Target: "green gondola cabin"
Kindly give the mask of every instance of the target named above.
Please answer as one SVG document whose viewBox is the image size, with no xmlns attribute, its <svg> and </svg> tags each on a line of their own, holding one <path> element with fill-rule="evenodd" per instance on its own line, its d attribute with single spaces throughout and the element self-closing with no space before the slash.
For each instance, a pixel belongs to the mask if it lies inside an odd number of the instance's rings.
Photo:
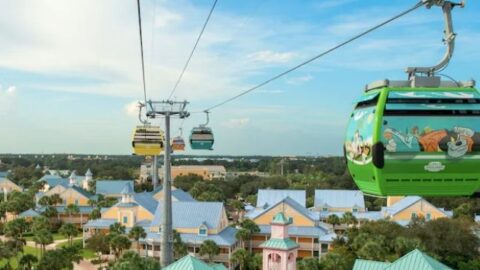
<svg viewBox="0 0 480 270">
<path fill-rule="evenodd" d="M 379 196 L 394 195 L 449 196 L 462 195 L 471 195 L 480 188 L 480 94 L 474 87 L 474 82 L 439 82 L 437 87 L 411 87 L 409 81 L 392 81 L 384 80 L 368 85 L 365 92 L 356 104 L 349 123 L 344 147 L 348 168 L 358 187 L 365 193 Z"/>
</svg>

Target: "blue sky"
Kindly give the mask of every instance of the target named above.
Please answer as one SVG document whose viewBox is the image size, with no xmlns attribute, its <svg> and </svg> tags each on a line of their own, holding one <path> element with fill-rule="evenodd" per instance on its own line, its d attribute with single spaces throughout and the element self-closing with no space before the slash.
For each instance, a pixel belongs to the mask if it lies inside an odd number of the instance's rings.
<svg viewBox="0 0 480 270">
<path fill-rule="evenodd" d="M 129 154 L 132 129 L 137 123 L 133 103 L 142 99 L 139 50 L 135 0 L 35 0 L 0 0 L 0 119 L 1 128 L 0 153 L 76 153 Z M 403 68 L 414 65 L 429 65 L 437 62 L 443 54 L 442 36 L 443 24 L 440 8 L 429 10 L 422 8 L 368 36 L 279 80 L 211 112 L 211 123 L 216 139 L 214 154 L 313 155 L 340 155 L 347 120 L 356 97 L 360 95 L 365 84 L 376 79 L 406 79 Z M 202 110 L 282 71 L 413 5 L 416 1 L 396 0 L 391 1 L 331 0 L 316 1 L 270 0 L 220 0 L 189 68 L 175 95 L 176 99 L 189 99 L 191 111 Z M 148 96 L 152 99 L 165 99 L 173 86 L 213 1 L 199 0 L 156 1 L 142 0 Z M 466 9 L 454 9 L 455 29 L 458 35 L 454 58 L 445 73 L 459 80 L 480 78 L 480 31 L 480 1 L 468 1 Z M 204 121 L 204 115 L 194 114 L 183 123 L 185 137 L 192 127 Z M 181 121 L 174 120 L 175 134 Z"/>
</svg>

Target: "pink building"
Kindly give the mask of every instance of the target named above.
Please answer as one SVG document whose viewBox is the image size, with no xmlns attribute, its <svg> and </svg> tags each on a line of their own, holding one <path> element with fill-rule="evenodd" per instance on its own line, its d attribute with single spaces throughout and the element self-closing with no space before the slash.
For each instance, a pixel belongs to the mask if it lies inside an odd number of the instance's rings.
<svg viewBox="0 0 480 270">
<path fill-rule="evenodd" d="M 277 213 L 274 217 L 271 223 L 271 238 L 259 246 L 263 249 L 263 270 L 296 270 L 296 261 L 299 244 L 289 238 L 288 231 L 288 226 L 292 223 L 292 219 L 287 219 L 283 213 Z"/>
</svg>

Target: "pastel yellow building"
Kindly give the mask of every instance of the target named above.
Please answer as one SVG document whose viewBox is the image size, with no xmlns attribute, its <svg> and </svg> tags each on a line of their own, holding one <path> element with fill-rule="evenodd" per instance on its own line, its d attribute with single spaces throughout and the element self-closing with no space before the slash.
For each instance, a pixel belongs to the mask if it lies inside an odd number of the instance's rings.
<svg viewBox="0 0 480 270">
<path fill-rule="evenodd" d="M 426 220 L 426 221 L 433 220 L 440 218 L 446 218 L 451 217 L 452 213 L 443 209 L 436 207 L 421 197 L 417 196 L 408 196 L 406 197 L 389 197 L 387 200 L 387 207 L 383 208 L 382 211 L 384 218 L 401 223 L 406 223 L 410 222 L 413 218 L 422 218 Z"/>
<path fill-rule="evenodd" d="M 0 193 L 4 193 L 3 194 L 5 197 L 6 198 L 8 194 L 14 191 L 22 192 L 23 189 L 19 186 L 17 185 L 13 182 L 6 178 L 0 178 Z"/>
<path fill-rule="evenodd" d="M 319 220 L 319 214 L 308 210 L 305 206 L 306 194 L 304 190 L 259 190 L 257 200 L 257 206 L 246 213 L 245 217 L 250 219 L 256 223 L 260 228 L 260 232 L 254 235 L 252 241 L 249 243 L 254 251 L 259 253 L 262 251 L 260 245 L 270 237 L 271 229 L 270 223 L 276 215 L 280 213 L 287 217 L 292 219 L 292 224 L 287 228 L 291 239 L 299 245 L 298 254 L 299 258 L 310 257 L 320 257 L 328 252 L 331 243 L 336 236 L 330 229 L 330 227 Z"/>
<path fill-rule="evenodd" d="M 171 170 L 172 180 L 179 176 L 185 176 L 191 174 L 201 176 L 205 180 L 224 179 L 227 173 L 225 167 L 216 165 L 212 166 L 194 165 L 184 165 L 180 166 L 172 166 Z M 160 179 L 163 179 L 163 169 L 159 169 L 159 175 Z"/>
</svg>

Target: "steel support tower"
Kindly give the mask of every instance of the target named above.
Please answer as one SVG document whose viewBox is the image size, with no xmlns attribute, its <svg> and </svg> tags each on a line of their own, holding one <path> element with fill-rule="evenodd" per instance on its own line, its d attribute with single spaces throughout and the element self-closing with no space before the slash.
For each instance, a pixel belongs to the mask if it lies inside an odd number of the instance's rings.
<svg viewBox="0 0 480 270">
<path fill-rule="evenodd" d="M 161 248 L 160 263 L 163 268 L 169 265 L 173 262 L 173 240 L 172 217 L 172 211 L 171 188 L 172 183 L 171 174 L 171 155 L 170 132 L 170 120 L 172 117 L 185 118 L 189 116 L 189 114 L 185 109 L 188 103 L 187 101 L 152 101 L 148 101 L 147 116 L 149 118 L 164 117 L 165 121 L 165 131 L 164 154 L 164 168 L 163 191 L 162 211 L 161 232 Z"/>
</svg>

